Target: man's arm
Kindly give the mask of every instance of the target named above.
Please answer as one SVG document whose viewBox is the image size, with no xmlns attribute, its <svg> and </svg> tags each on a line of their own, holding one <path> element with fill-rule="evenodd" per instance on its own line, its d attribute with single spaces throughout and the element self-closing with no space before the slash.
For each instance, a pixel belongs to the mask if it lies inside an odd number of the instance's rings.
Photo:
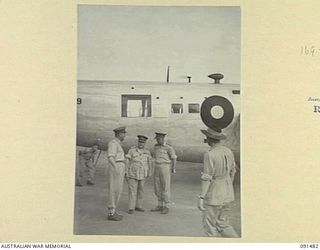
<svg viewBox="0 0 320 250">
<path fill-rule="evenodd" d="M 168 153 L 172 163 L 172 173 L 176 173 L 176 169 L 177 157 L 174 150 L 170 145 L 169 148 Z"/>
<path fill-rule="evenodd" d="M 236 168 L 234 163 L 234 167 L 231 169 L 230 173 L 230 177 L 233 184 L 235 174 L 236 172 Z"/>
<path fill-rule="evenodd" d="M 90 149 L 84 148 L 86 149 L 79 150 L 79 154 L 78 152 L 79 156 L 87 153 L 90 152 Z"/>
<path fill-rule="evenodd" d="M 233 153 L 230 151 L 231 164 L 230 169 L 229 175 L 231 179 L 232 183 L 233 183 L 237 167 L 235 161 Z"/>
<path fill-rule="evenodd" d="M 113 168 L 116 168 L 117 167 L 116 163 L 115 158 L 114 156 L 109 156 L 108 158 L 109 162 Z"/>
<path fill-rule="evenodd" d="M 200 193 L 198 206 L 199 210 L 204 211 L 205 209 L 203 202 L 204 204 L 204 199 L 207 193 L 210 186 L 210 183 L 212 179 L 212 175 L 210 170 L 211 166 L 210 167 L 209 156 L 207 152 L 204 156 L 204 169 L 202 173 L 201 174 L 201 193 Z"/>
<path fill-rule="evenodd" d="M 149 177 L 153 175 L 154 171 L 154 159 L 152 157 L 150 152 L 149 151 L 147 160 L 148 164 L 148 172 L 147 177 Z"/>
<path fill-rule="evenodd" d="M 115 158 L 117 153 L 117 147 L 116 142 L 115 144 L 112 140 L 108 145 L 108 157 L 109 163 L 110 163 L 112 167 L 116 168 L 117 167 Z"/>
<path fill-rule="evenodd" d="M 172 158 L 172 173 L 176 173 L 176 163 L 177 161 L 175 157 L 173 160 Z"/>
<path fill-rule="evenodd" d="M 129 166 L 131 163 L 133 152 L 131 148 L 130 148 L 128 152 L 129 153 L 125 155 L 125 175 L 128 175 L 128 170 Z"/>
<path fill-rule="evenodd" d="M 92 161 L 94 165 L 96 165 L 99 159 L 101 152 L 101 150 L 98 150 L 94 152 L 92 156 Z"/>
</svg>

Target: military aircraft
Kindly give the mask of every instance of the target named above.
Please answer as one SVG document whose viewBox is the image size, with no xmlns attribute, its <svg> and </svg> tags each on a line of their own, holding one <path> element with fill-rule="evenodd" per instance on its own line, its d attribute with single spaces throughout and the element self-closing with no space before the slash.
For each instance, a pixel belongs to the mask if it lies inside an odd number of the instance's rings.
<svg viewBox="0 0 320 250">
<path fill-rule="evenodd" d="M 96 140 L 100 140 L 100 146 L 102 150 L 107 150 L 107 144 L 114 137 L 113 129 L 120 126 L 127 126 L 127 136 L 123 144 L 125 150 L 137 144 L 137 134 L 143 134 L 150 137 L 145 146 L 151 150 L 155 143 L 154 136 L 155 131 L 167 131 L 166 141 L 175 148 L 179 161 L 202 162 L 204 152 L 208 149 L 208 145 L 204 143 L 204 136 L 199 129 L 219 127 L 228 138 L 222 142 L 234 152 L 237 164 L 240 165 L 240 84 L 219 83 L 224 75 L 216 73 L 208 76 L 215 82 L 201 83 L 191 82 L 190 76 L 188 82 L 182 83 L 165 81 L 161 82 L 109 81 L 78 80 L 77 115 L 77 146 L 91 146 Z"/>
</svg>

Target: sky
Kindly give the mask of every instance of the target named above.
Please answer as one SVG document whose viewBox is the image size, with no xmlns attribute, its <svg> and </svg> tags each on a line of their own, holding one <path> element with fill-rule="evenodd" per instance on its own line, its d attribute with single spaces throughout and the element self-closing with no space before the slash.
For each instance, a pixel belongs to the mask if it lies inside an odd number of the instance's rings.
<svg viewBox="0 0 320 250">
<path fill-rule="evenodd" d="M 220 82 L 240 84 L 240 79 L 241 15 L 239 7 L 209 7 L 143 6 L 78 5 L 78 80 L 166 81 L 166 75 L 167 67 L 170 66 L 170 82 L 187 82 L 187 76 L 192 76 L 192 82 L 213 82 L 207 76 L 213 73 L 224 73 L 224 79 Z"/>
</svg>

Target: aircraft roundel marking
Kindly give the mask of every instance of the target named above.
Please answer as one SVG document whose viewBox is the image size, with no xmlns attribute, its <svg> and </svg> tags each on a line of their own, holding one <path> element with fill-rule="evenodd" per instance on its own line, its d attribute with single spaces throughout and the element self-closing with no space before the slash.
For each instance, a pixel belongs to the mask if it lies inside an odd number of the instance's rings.
<svg viewBox="0 0 320 250">
<path fill-rule="evenodd" d="M 202 120 L 206 126 L 213 129 L 217 127 L 221 129 L 226 128 L 232 121 L 234 117 L 234 109 L 232 104 L 229 100 L 224 97 L 220 96 L 211 96 L 208 98 L 202 103 L 200 115 Z M 219 106 L 222 108 L 224 112 L 222 117 L 221 118 L 217 118 L 213 117 L 211 111 L 214 106 Z"/>
</svg>

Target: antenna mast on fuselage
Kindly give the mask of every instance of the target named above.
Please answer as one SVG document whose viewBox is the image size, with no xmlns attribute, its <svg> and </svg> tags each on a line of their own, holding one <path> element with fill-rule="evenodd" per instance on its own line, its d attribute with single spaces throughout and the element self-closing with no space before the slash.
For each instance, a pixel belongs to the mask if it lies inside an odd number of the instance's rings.
<svg viewBox="0 0 320 250">
<path fill-rule="evenodd" d="M 169 78 L 170 70 L 170 66 L 168 66 L 167 69 L 167 77 L 166 82 L 169 83 Z"/>
</svg>

